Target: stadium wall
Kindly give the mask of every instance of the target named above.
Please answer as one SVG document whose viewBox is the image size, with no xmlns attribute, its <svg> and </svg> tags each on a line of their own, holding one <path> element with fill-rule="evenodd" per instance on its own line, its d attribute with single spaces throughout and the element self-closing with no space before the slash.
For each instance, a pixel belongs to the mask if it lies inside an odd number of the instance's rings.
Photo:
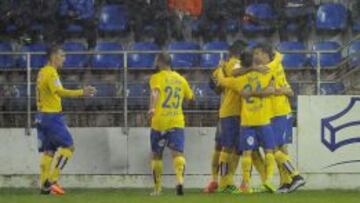
<svg viewBox="0 0 360 203">
<path fill-rule="evenodd" d="M 360 98 L 349 96 L 322 97 L 318 96 L 299 96 L 298 129 L 294 128 L 294 144 L 289 148 L 295 163 L 303 173 L 307 181 L 306 189 L 326 189 L 330 188 L 353 189 L 360 189 L 360 164 L 359 159 L 360 149 L 359 145 L 360 119 Z M 132 187 L 152 187 L 152 180 L 150 168 L 150 149 L 149 138 L 150 128 L 130 128 L 128 135 L 124 134 L 122 128 L 72 128 L 76 150 L 74 157 L 65 169 L 62 184 L 67 187 L 113 188 Z M 2 143 L 0 150 L 0 187 L 37 187 L 38 160 L 36 132 L 34 129 L 31 136 L 25 136 L 24 129 L 0 129 L 0 143 Z M 185 151 L 187 160 L 186 173 L 186 186 L 193 188 L 203 187 L 210 178 L 210 164 L 214 143 L 215 128 L 186 128 L 186 144 Z M 172 164 L 169 151 L 165 151 L 164 186 L 169 187 L 175 186 L 175 179 L 172 172 Z M 348 126 L 347 122 L 352 125 L 346 131 L 336 131 L 337 127 Z M 336 120 L 330 120 L 340 112 L 345 112 L 340 119 L 338 115 Z M 334 146 L 344 141 L 351 140 L 334 150 Z M 254 175 L 255 182 L 259 182 L 258 176 Z M 238 174 L 237 182 L 241 181 Z M 347 108 L 352 103 L 351 108 Z"/>
</svg>

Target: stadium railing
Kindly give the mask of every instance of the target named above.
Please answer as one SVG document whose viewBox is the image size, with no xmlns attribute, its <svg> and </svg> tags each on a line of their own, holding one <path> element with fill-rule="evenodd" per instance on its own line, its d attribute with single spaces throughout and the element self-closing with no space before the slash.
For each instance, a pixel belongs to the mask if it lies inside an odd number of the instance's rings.
<svg viewBox="0 0 360 203">
<path fill-rule="evenodd" d="M 123 51 L 103 51 L 71 52 L 65 53 L 70 55 L 85 54 L 89 56 L 99 54 L 113 54 L 123 56 L 124 67 L 116 69 L 107 69 L 97 70 L 102 73 L 109 71 L 112 73 L 115 71 L 118 78 L 117 82 L 122 87 L 117 90 L 119 93 L 106 95 L 100 98 L 95 98 L 89 101 L 78 99 L 75 103 L 80 102 L 70 111 L 64 111 L 65 114 L 74 115 L 76 119 L 80 119 L 81 115 L 91 114 L 94 115 L 117 115 L 114 120 L 118 126 L 123 127 L 125 134 L 130 126 L 145 127 L 149 125 L 146 119 L 147 103 L 148 95 L 146 94 L 133 98 L 129 96 L 129 85 L 132 81 L 138 83 L 140 80 L 129 81 L 129 77 L 133 71 L 138 72 L 145 72 L 148 76 L 153 69 L 148 67 L 140 68 L 128 68 L 128 54 L 155 54 L 161 51 L 135 51 L 125 50 Z M 0 103 L 4 106 L 10 104 L 16 106 L 13 108 L 0 108 L 0 115 L 2 114 L 4 120 L 8 120 L 10 114 L 14 116 L 14 120 L 19 119 L 19 123 L 17 127 L 25 127 L 26 134 L 30 135 L 33 124 L 33 117 L 36 113 L 34 92 L 35 78 L 37 69 L 31 67 L 31 61 L 33 56 L 46 54 L 42 52 L 0 52 L 0 56 L 6 55 L 17 56 L 26 55 L 26 69 L 20 69 L 16 68 L 8 69 L 0 69 L 0 71 L 5 72 L 19 71 L 26 75 L 26 81 L 22 83 L 26 88 L 25 97 L 20 97 L 24 90 L 17 90 L 13 91 L 14 95 L 9 98 L 1 94 Z M 200 99 L 194 103 L 185 106 L 184 111 L 186 115 L 194 115 L 187 118 L 187 123 L 198 127 L 215 126 L 217 117 L 217 110 L 219 102 L 219 97 L 209 91 L 206 87 L 208 80 L 206 75 L 205 79 L 199 80 L 195 79 L 190 81 L 195 92 Z M 316 83 L 316 93 L 320 96 L 322 83 L 333 82 L 340 82 L 354 73 L 360 70 L 359 64 L 351 68 L 350 61 L 353 56 L 358 57 L 360 53 L 354 53 L 353 55 L 345 57 L 342 62 L 335 67 L 333 72 L 334 78 L 330 81 L 325 80 L 321 77 L 322 69 L 320 62 L 320 55 L 328 53 L 346 52 L 352 42 L 360 39 L 360 34 L 341 47 L 337 50 L 305 51 L 287 51 L 282 53 L 308 54 L 317 56 L 316 77 L 316 81 L 290 81 L 296 83 Z M 197 51 L 173 51 L 167 51 L 172 54 L 220 54 L 222 60 L 226 55 L 227 51 L 205 51 L 201 50 Z M 193 71 L 199 71 L 210 74 L 212 69 L 196 67 L 189 68 L 185 67 L 176 69 L 190 77 Z M 98 103 L 99 108 L 86 109 L 86 104 L 99 101 L 100 99 L 111 100 L 111 102 L 107 101 Z M 98 71 L 90 67 L 82 69 L 64 69 L 72 74 L 78 72 L 82 74 L 84 70 L 89 70 Z M 103 109 L 100 105 L 116 105 L 113 109 Z M 0 84 L 0 88 L 7 85 L 11 87 L 13 83 L 5 79 L 5 84 Z M 91 116 L 88 119 L 89 126 L 96 124 Z M 128 122 L 131 119 L 142 120 L 134 125 Z M 129 118 L 129 114 L 135 114 L 135 117 Z M 146 80 L 139 83 L 148 84 Z M 20 111 L 18 106 L 21 106 Z M 24 102 L 26 107 L 24 108 Z"/>
</svg>

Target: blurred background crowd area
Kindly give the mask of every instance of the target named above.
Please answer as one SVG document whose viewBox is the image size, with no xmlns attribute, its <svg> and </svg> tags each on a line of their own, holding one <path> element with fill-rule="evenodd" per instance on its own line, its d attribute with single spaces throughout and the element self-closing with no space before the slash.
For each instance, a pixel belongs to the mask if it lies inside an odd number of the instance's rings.
<svg viewBox="0 0 360 203">
<path fill-rule="evenodd" d="M 186 50 L 190 53 L 172 53 L 172 66 L 188 79 L 197 97 L 196 101 L 184 106 L 188 126 L 216 126 L 220 97 L 208 87 L 209 76 L 224 55 L 204 53 L 196 54 L 190 51 L 226 51 L 230 44 L 238 39 L 244 39 L 251 46 L 259 42 L 272 43 L 277 50 L 284 53 L 283 64 L 296 95 L 313 95 L 319 93 L 323 95 L 360 94 L 360 77 L 358 69 L 360 62 L 360 41 L 356 38 L 360 32 L 360 1 L 354 0 L 191 0 L 0 0 L 0 127 L 21 127 L 25 126 L 27 111 L 36 112 L 35 99 L 35 80 L 37 71 L 46 63 L 45 55 L 32 54 L 28 57 L 27 52 L 45 52 L 47 44 L 56 43 L 63 44 L 65 51 L 88 52 L 83 54 L 68 54 L 61 74 L 63 85 L 69 88 L 78 88 L 90 84 L 96 86 L 99 91 L 94 99 L 63 99 L 64 111 L 68 116 L 70 126 L 99 126 L 125 126 L 143 127 L 149 124 L 146 115 L 149 93 L 148 80 L 153 71 L 154 54 L 104 54 L 100 51 L 133 51 Z M 308 53 L 287 54 L 286 51 L 307 51 L 333 51 L 333 53 L 323 53 L 318 56 Z M 26 68 L 29 64 L 31 68 L 30 83 L 31 95 L 27 95 L 27 73 Z M 295 114 L 297 106 L 297 98 L 291 100 Z M 321 73 L 317 71 L 318 63 L 321 67 Z M 322 84 L 317 88 L 319 80 Z"/>
</svg>

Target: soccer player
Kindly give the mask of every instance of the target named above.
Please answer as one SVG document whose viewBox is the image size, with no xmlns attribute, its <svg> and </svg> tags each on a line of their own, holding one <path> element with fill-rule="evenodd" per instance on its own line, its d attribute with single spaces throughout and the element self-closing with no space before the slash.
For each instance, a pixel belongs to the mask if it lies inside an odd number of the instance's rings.
<svg viewBox="0 0 360 203">
<path fill-rule="evenodd" d="M 217 130 L 215 149 L 212 160 L 212 181 L 207 186 L 204 191 L 209 193 L 214 192 L 218 189 L 218 191 L 232 193 L 238 191 L 233 182 L 233 177 L 237 168 L 240 156 L 236 152 L 236 147 L 238 142 L 240 123 L 240 96 L 230 88 L 224 88 L 222 92 L 222 99 L 219 111 L 219 115 L 220 121 Z M 240 63 L 239 56 L 242 50 L 247 46 L 246 42 L 237 39 L 229 48 L 229 59 L 218 66 L 222 67 L 224 68 L 219 68 L 214 71 L 215 76 L 217 71 L 223 71 L 226 77 L 231 77 L 234 70 L 240 68 Z M 220 173 L 220 178 L 219 185 L 217 181 L 219 171 Z"/>
<path fill-rule="evenodd" d="M 271 101 L 269 96 L 274 93 L 272 74 L 270 73 L 263 74 L 252 70 L 242 76 L 235 78 L 231 77 L 225 78 L 223 73 L 219 70 L 218 77 L 218 81 L 220 85 L 226 88 L 230 88 L 237 92 L 241 95 L 241 125 L 242 131 L 240 137 L 239 151 L 242 151 L 243 155 L 241 163 L 243 179 L 240 187 L 240 191 L 246 193 L 253 193 L 250 185 L 252 162 L 252 152 L 260 146 L 265 150 L 265 163 L 266 179 L 264 182 L 264 187 L 268 189 L 269 191 L 274 192 L 275 190 L 272 184 L 272 180 L 274 172 L 275 160 L 273 152 L 275 146 L 273 134 L 270 121 L 271 117 Z M 252 50 L 247 50 L 241 54 L 242 68 L 247 68 L 253 65 L 253 55 Z"/>
<path fill-rule="evenodd" d="M 36 93 L 38 114 L 36 116 L 36 121 L 39 144 L 39 150 L 42 154 L 40 162 L 40 174 L 41 194 L 56 194 L 60 195 L 64 194 L 64 191 L 58 183 L 60 172 L 65 166 L 74 153 L 74 146 L 72 137 L 68 127 L 66 125 L 64 116 L 62 113 L 61 97 L 69 97 L 92 96 L 96 93 L 96 89 L 92 86 L 88 86 L 83 89 L 73 90 L 64 89 L 59 78 L 58 70 L 62 67 L 65 59 L 65 53 L 58 45 L 53 45 L 47 51 L 48 64 L 41 68 L 37 76 Z M 54 168 L 51 168 L 53 162 Z"/>
<path fill-rule="evenodd" d="M 274 95 L 271 96 L 273 117 L 271 121 L 273 129 L 276 147 L 275 156 L 279 170 L 280 178 L 280 186 L 277 192 L 282 193 L 291 192 L 304 185 L 305 182 L 291 162 L 288 154 L 287 145 L 292 142 L 292 111 L 288 97 L 293 96 L 294 94 L 286 78 L 285 72 L 281 63 L 282 56 L 278 53 L 274 53 L 272 46 L 268 44 L 259 44 L 254 47 L 254 59 L 259 64 L 269 67 L 274 77 L 275 91 Z"/>
<path fill-rule="evenodd" d="M 151 141 L 152 157 L 151 167 L 153 172 L 154 184 L 154 191 L 150 194 L 154 196 L 160 195 L 161 191 L 161 177 L 163 168 L 162 155 L 165 147 L 169 147 L 172 151 L 173 163 L 177 182 L 176 189 L 176 195 L 183 195 L 184 174 L 185 166 L 185 158 L 183 153 L 184 149 L 184 128 L 185 124 L 182 106 L 184 99 L 193 100 L 193 93 L 186 79 L 176 72 L 171 70 L 171 59 L 168 53 L 162 53 L 157 55 L 155 63 L 158 72 L 152 75 L 150 79 L 150 86 L 151 90 L 150 103 L 148 114 L 151 119 L 151 133 L 150 137 Z"/>
</svg>

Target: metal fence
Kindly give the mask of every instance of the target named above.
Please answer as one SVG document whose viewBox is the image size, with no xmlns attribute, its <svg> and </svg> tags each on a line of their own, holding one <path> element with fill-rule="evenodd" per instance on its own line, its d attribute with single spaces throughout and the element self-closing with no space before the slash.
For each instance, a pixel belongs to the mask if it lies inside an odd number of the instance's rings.
<svg viewBox="0 0 360 203">
<path fill-rule="evenodd" d="M 92 98 L 63 99 L 64 112 L 67 116 L 70 126 L 87 127 L 95 126 L 100 127 L 121 126 L 126 130 L 130 127 L 141 127 L 150 125 L 146 115 L 148 107 L 149 89 L 148 80 L 153 71 L 152 67 L 144 67 L 132 68 L 128 66 L 128 56 L 132 54 L 155 54 L 161 51 L 130 51 L 102 51 L 80 52 L 68 52 L 67 55 L 84 55 L 91 56 L 100 54 L 105 55 L 117 55 L 123 57 L 123 68 L 96 69 L 90 66 L 77 68 L 63 68 L 61 72 L 63 85 L 69 88 L 79 88 L 86 85 L 94 85 L 98 90 L 98 95 Z M 0 69 L 0 127 L 25 127 L 26 134 L 30 134 L 34 116 L 36 112 L 35 95 L 35 79 L 39 68 L 32 67 L 33 58 L 45 54 L 40 52 L 1 52 L 0 56 L 26 57 L 26 67 L 20 68 Z M 185 105 L 184 109 L 188 126 L 216 126 L 220 97 L 210 90 L 208 84 L 208 79 L 213 69 L 198 67 L 182 67 L 176 69 L 190 81 L 192 88 L 197 96 L 197 101 Z M 360 52 L 350 56 L 348 54 L 339 65 L 330 69 L 322 69 L 320 62 L 320 54 L 347 52 L 350 42 L 337 50 L 331 51 L 286 51 L 285 54 L 303 54 L 317 56 L 317 67 L 305 67 L 301 69 L 287 71 L 288 75 L 308 74 L 314 78 L 289 79 L 297 93 L 304 94 L 304 87 L 309 86 L 317 92 L 309 91 L 306 94 L 321 94 L 322 84 L 330 82 L 332 83 L 344 81 L 360 69 L 359 64 L 351 64 L 351 58 L 360 57 Z M 226 51 L 167 51 L 172 54 L 217 54 L 222 60 L 226 55 Z M 296 97 L 292 101 L 294 110 L 296 108 Z M 353 41 L 360 39 L 358 35 Z"/>
</svg>

